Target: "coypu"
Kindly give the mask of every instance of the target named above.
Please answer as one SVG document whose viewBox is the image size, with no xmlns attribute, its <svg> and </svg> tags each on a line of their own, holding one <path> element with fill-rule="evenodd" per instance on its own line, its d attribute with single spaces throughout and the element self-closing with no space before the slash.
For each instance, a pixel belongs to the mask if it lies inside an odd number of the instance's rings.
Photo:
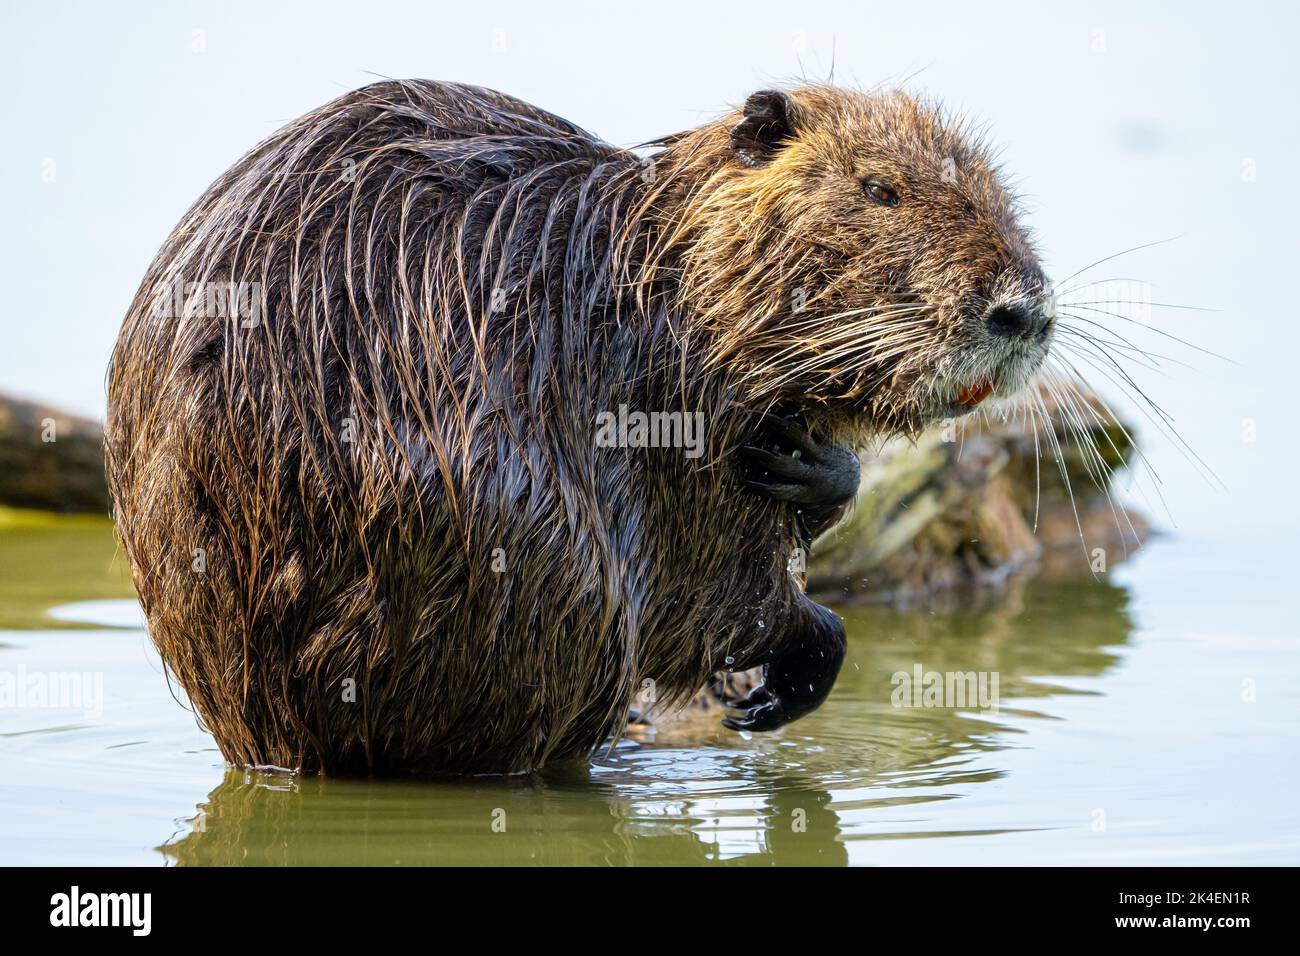
<svg viewBox="0 0 1300 956">
<path fill-rule="evenodd" d="M 117 524 L 154 641 L 229 762 L 344 773 L 516 772 L 587 754 L 623 729 L 632 695 L 651 682 L 659 700 L 684 700 L 718 670 L 765 666 L 765 681 L 724 722 L 733 729 L 770 730 L 813 710 L 830 690 L 845 650 L 842 622 L 804 594 L 797 558 L 852 500 L 859 471 L 851 446 L 878 432 L 910 432 L 1021 388 L 1046 353 L 1054 327 L 1044 275 L 988 154 L 932 107 L 901 93 L 862 93 L 824 87 L 754 93 L 735 114 L 650 144 L 649 157 L 611 146 L 562 119 L 499 92 L 448 83 L 392 80 L 354 91 L 285 126 L 236 162 L 190 209 L 151 265 L 126 316 L 110 366 L 106 453 Z M 704 424 L 700 453 L 596 440 L 594 421 L 620 410 L 696 417 Z"/>
</svg>

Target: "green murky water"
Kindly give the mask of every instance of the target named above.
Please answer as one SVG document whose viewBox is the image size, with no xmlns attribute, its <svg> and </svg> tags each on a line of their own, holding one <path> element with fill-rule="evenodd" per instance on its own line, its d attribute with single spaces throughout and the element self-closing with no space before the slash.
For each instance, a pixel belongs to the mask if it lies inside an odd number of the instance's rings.
<svg viewBox="0 0 1300 956">
<path fill-rule="evenodd" d="M 0 678 L 51 688 L 56 675 L 81 674 L 82 698 L 0 701 L 0 863 L 137 864 L 702 864 L 1299 863 L 1300 639 L 1296 638 L 1297 603 L 1282 567 L 1258 546 L 1219 541 L 1164 541 L 1109 580 L 1030 584 L 983 608 L 958 610 L 843 608 L 850 632 L 850 653 L 832 698 L 818 713 L 773 735 L 745 739 L 702 717 L 639 734 L 590 763 L 519 778 L 476 778 L 440 783 L 340 780 L 229 769 L 169 688 L 131 600 L 102 600 L 125 587 L 102 524 L 0 533 Z M 896 673 L 912 674 L 921 671 L 997 674 L 998 708 L 895 706 Z M 101 599 L 58 609 L 63 624 L 42 615 L 58 595 L 68 600 Z"/>
</svg>

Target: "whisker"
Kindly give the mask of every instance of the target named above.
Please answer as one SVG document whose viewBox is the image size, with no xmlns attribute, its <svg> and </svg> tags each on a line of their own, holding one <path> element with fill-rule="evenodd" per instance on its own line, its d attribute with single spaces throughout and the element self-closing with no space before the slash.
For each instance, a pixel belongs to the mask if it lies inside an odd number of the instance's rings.
<svg viewBox="0 0 1300 956">
<path fill-rule="evenodd" d="M 1077 291 L 1108 283 L 1131 283 L 1144 284 L 1144 280 L 1133 277 L 1107 277 L 1107 278 L 1091 280 L 1076 285 L 1068 289 L 1058 289 L 1054 287 L 1054 294 L 1059 298 L 1064 295 L 1072 294 Z"/>
<path fill-rule="evenodd" d="M 1040 513 L 1042 484 L 1041 483 L 1041 448 L 1039 436 L 1039 419 L 1032 402 L 1026 397 L 1021 404 L 1029 413 L 1029 418 L 1032 424 L 1035 454 L 1035 503 L 1033 525 L 1033 530 L 1036 535 L 1038 529 Z"/>
<path fill-rule="evenodd" d="M 1129 380 L 1127 384 L 1114 376 L 1111 371 L 1086 354 L 1076 353 L 1083 360 L 1131 397 L 1142 399 L 1135 403 L 1137 408 L 1157 430 L 1180 450 L 1184 457 L 1212 487 L 1226 491 L 1226 487 L 1206 462 L 1194 451 L 1177 430 L 1172 417 Z M 1098 394 L 1098 399 L 1129 441 L 1141 452 L 1140 448 L 1102 397 Z M 1058 356 L 1058 360 L 1070 369 L 1075 376 L 1083 380 L 1082 376 L 1064 356 Z M 1143 463 L 1158 481 L 1159 476 L 1143 453 Z M 1155 411 L 1161 418 L 1157 419 L 1149 413 L 1148 409 Z"/>
<path fill-rule="evenodd" d="M 1064 413 L 1067 428 L 1076 445 L 1082 450 L 1085 468 L 1094 483 L 1105 496 L 1127 557 L 1128 548 L 1120 518 L 1121 511 L 1134 541 L 1141 539 L 1126 510 L 1118 508 L 1110 487 L 1115 472 L 1102 455 L 1084 417 L 1085 411 L 1091 416 L 1121 463 L 1126 463 L 1125 457 L 1114 444 L 1105 428 L 1105 422 L 1099 417 L 1073 381 L 1059 377 L 1054 369 L 1049 369 L 1043 381 Z"/>
<path fill-rule="evenodd" d="M 1062 327 L 1058 330 L 1071 336 L 1069 341 L 1062 341 L 1058 343 L 1063 347 L 1070 345 L 1077 346 L 1081 343 L 1095 347 L 1105 353 L 1110 347 L 1123 349 L 1127 352 L 1136 352 L 1136 355 L 1126 354 L 1121 356 L 1126 360 L 1163 375 L 1164 372 L 1156 360 L 1161 356 L 1155 356 L 1135 346 L 1129 346 L 1116 343 L 1109 343 L 1105 340 L 1077 329 Z M 1167 361 L 1176 361 L 1171 358 Z"/>
<path fill-rule="evenodd" d="M 1058 323 L 1058 331 L 1100 347 L 1120 349 L 1126 352 L 1132 352 L 1151 360 L 1150 367 L 1162 374 L 1166 374 L 1160 366 L 1160 362 L 1167 362 L 1196 372 L 1194 366 L 1166 354 L 1153 352 L 1133 343 L 1125 337 L 1106 328 L 1101 324 L 1082 319 L 1115 336 L 1115 339 L 1104 338 L 1088 331 L 1062 323 Z"/>
<path fill-rule="evenodd" d="M 1138 245 L 1121 251 L 1097 260 L 1072 274 L 1055 285 L 1059 289 L 1075 278 L 1102 264 L 1131 253 L 1163 244 L 1182 238 L 1182 234 Z M 1064 290 L 1059 290 L 1058 295 L 1066 294 Z"/>
<path fill-rule="evenodd" d="M 1107 315 L 1139 326 L 1194 350 L 1210 356 L 1235 365 L 1239 364 L 1234 360 L 1222 355 L 1195 345 L 1174 335 L 1127 316 L 1100 308 L 1088 306 L 1079 306 L 1085 310 Z M 1064 313 L 1074 318 L 1082 320 L 1082 317 Z M 1072 303 L 1067 308 L 1074 308 Z"/>
<path fill-rule="evenodd" d="M 845 342 L 841 347 L 815 353 L 785 370 L 771 384 L 776 387 L 808 371 L 837 363 L 845 363 L 855 372 L 867 364 L 884 361 L 913 348 L 928 336 L 929 323 L 918 323 L 914 329 L 885 329 L 874 335 L 844 336 Z M 808 348 L 808 342 L 799 339 L 759 367 L 750 371 L 745 377 L 771 377 L 773 365 L 790 352 Z"/>
<path fill-rule="evenodd" d="M 1214 308 L 1156 302 L 1132 299 L 1101 299 L 1089 301 L 1072 301 L 1060 303 L 1070 307 L 1086 305 L 1135 305 L 1182 310 L 1196 311 L 1210 313 L 1221 313 L 1225 310 Z"/>
<path fill-rule="evenodd" d="M 1067 491 L 1085 560 L 1088 561 L 1089 556 L 1075 497 L 1059 441 L 1051 424 L 1051 418 L 1045 406 L 1041 392 L 1035 391 L 1032 396 L 1037 403 L 1044 422 L 1044 428 Z"/>
<path fill-rule="evenodd" d="M 1134 436 L 1102 396 L 1089 390 L 1108 418 L 1103 421 L 1108 421 L 1116 427 L 1127 442 L 1150 479 L 1152 489 L 1159 502 L 1159 506 L 1173 527 L 1177 526 L 1163 493 L 1163 482 L 1157 470 L 1147 457 Z M 1081 383 L 1087 384 L 1074 365 L 1066 359 L 1058 356 L 1055 361 L 1065 369 Z M 1135 481 L 1134 485 L 1148 506 L 1154 506 L 1139 483 Z"/>
</svg>

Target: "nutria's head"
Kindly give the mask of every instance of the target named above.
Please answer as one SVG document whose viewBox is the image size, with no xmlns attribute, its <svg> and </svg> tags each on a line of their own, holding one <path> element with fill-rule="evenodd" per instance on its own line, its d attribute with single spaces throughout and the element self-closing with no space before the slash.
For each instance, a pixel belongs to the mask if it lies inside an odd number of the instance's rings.
<svg viewBox="0 0 1300 956">
<path fill-rule="evenodd" d="M 817 87 L 754 93 L 742 110 L 711 125 L 666 141 L 660 195 L 670 213 L 666 247 L 672 247 L 684 304 L 710 338 L 712 359 L 736 375 L 751 395 L 788 403 L 874 431 L 913 431 L 937 420 L 971 411 L 991 395 L 1007 397 L 1024 387 L 1048 351 L 1055 325 L 1049 287 L 1016 205 L 987 152 L 935 108 L 902 93 L 867 93 Z"/>
</svg>

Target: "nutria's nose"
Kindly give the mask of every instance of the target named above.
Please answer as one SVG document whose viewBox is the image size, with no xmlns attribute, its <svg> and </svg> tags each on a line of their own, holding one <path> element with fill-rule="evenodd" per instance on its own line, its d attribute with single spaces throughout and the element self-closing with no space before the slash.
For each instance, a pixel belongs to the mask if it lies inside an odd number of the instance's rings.
<svg viewBox="0 0 1300 956">
<path fill-rule="evenodd" d="M 991 334 L 1002 337 L 1031 339 L 1042 336 L 1051 320 L 1046 311 L 1027 301 L 1015 301 L 997 305 L 989 309 L 985 315 L 986 327 Z"/>
</svg>

